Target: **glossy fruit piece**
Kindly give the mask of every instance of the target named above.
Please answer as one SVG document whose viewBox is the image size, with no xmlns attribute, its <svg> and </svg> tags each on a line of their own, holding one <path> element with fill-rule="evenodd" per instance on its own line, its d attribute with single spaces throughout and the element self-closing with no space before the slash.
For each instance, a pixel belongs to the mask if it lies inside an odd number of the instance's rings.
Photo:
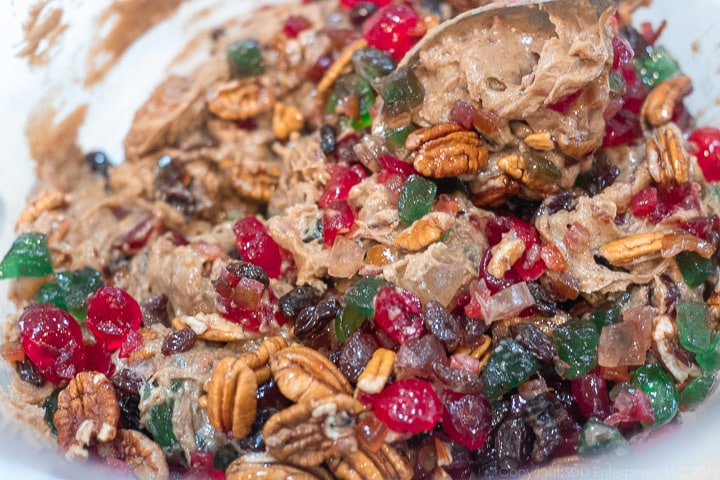
<svg viewBox="0 0 720 480">
<path fill-rule="evenodd" d="M 159 444 L 166 452 L 170 451 L 179 450 L 180 445 L 174 433 L 172 421 L 174 406 L 174 399 L 169 399 L 163 403 L 151 406 L 147 415 L 147 427 L 155 442 Z"/>
<path fill-rule="evenodd" d="M 647 427 L 659 427 L 671 421 L 674 417 L 678 410 L 679 404 L 679 395 L 673 379 L 658 364 L 650 364 L 638 368 L 631 373 L 632 382 L 636 388 L 640 388 L 648 395 L 655 419 L 653 423 L 643 423 Z"/>
<path fill-rule="evenodd" d="M 608 417 L 604 419 L 605 423 L 612 425 L 618 425 L 641 422 L 647 424 L 654 423 L 655 417 L 649 397 L 644 391 L 626 382 L 615 386 L 615 388 L 620 390 L 613 404 L 613 413 Z"/>
<path fill-rule="evenodd" d="M 642 189 L 631 198 L 631 206 L 633 214 L 638 217 L 646 217 L 653 213 L 656 210 L 658 202 L 658 192 L 656 188 L 652 187 L 647 187 L 649 188 Z"/>
<path fill-rule="evenodd" d="M 345 201 L 340 200 L 332 203 L 323 209 L 322 215 L 323 235 L 323 247 L 328 248 L 332 246 L 337 236 L 349 233 L 353 228 L 355 221 L 355 213 L 353 208 Z"/>
<path fill-rule="evenodd" d="M 290 15 L 286 20 L 283 26 L 283 33 L 289 38 L 294 39 L 298 37 L 299 33 L 309 28 L 313 25 L 306 17 L 299 15 Z"/>
<path fill-rule="evenodd" d="M 693 410 L 695 408 L 705 399 L 715 383 L 715 377 L 711 374 L 705 373 L 694 379 L 684 388 L 680 394 L 680 409 L 683 411 Z"/>
<path fill-rule="evenodd" d="M 0 279 L 30 277 L 41 277 L 52 273 L 53 269 L 50 254 L 45 235 L 38 233 L 30 232 L 21 234 L 17 237 L 0 263 Z"/>
<path fill-rule="evenodd" d="M 614 116 L 607 120 L 605 134 L 602 144 L 605 147 L 614 147 L 627 144 L 631 144 L 642 137 L 643 134 L 641 125 L 638 116 L 629 110 L 622 109 Z"/>
<path fill-rule="evenodd" d="M 361 130 L 370 126 L 372 119 L 370 111 L 375 102 L 376 95 L 372 88 L 369 80 L 355 73 L 344 75 L 337 79 L 334 84 L 326 105 L 326 111 L 329 113 L 336 113 L 340 115 L 341 124 L 350 126 L 355 130 Z"/>
<path fill-rule="evenodd" d="M 678 329 L 678 338 L 681 346 L 689 351 L 697 353 L 707 351 L 710 347 L 712 334 L 710 313 L 708 307 L 703 303 L 687 300 L 683 300 L 676 305 L 676 321 Z"/>
<path fill-rule="evenodd" d="M 378 78 L 383 77 L 393 72 L 396 66 L 395 62 L 387 53 L 372 47 L 366 47 L 354 53 L 352 59 L 355 72 L 367 81 L 372 81 Z"/>
<path fill-rule="evenodd" d="M 254 39 L 245 39 L 231 43 L 227 46 L 226 51 L 227 61 L 233 73 L 240 78 L 255 76 L 263 74 L 265 70 L 264 62 L 259 42 Z"/>
<path fill-rule="evenodd" d="M 73 271 L 58 272 L 54 283 L 43 284 L 35 298 L 40 303 L 51 303 L 67 311 L 80 321 L 84 321 L 87 314 L 86 310 L 88 297 L 104 284 L 101 273 L 93 268 L 88 267 Z"/>
<path fill-rule="evenodd" d="M 410 133 L 411 133 L 418 128 L 413 124 L 409 124 L 411 125 L 402 126 L 395 128 L 388 128 L 383 131 L 384 137 L 390 146 L 397 148 L 404 147 L 406 140 Z"/>
<path fill-rule="evenodd" d="M 402 188 L 398 204 L 398 214 L 403 225 L 410 225 L 430 212 L 437 192 L 437 187 L 435 183 L 418 175 L 411 175 L 406 181 Z"/>
<path fill-rule="evenodd" d="M 680 71 L 677 63 L 663 46 L 648 47 L 648 56 L 638 57 L 634 60 L 636 70 L 643 84 L 649 89 L 670 78 Z"/>
<path fill-rule="evenodd" d="M 697 216 L 683 222 L 680 226 L 682 230 L 703 240 L 713 242 L 717 239 L 720 234 L 720 217 L 714 214 L 709 216 Z"/>
<path fill-rule="evenodd" d="M 411 70 L 405 69 L 397 69 L 383 79 L 380 83 L 380 88 L 379 93 L 383 100 L 382 112 L 392 117 L 398 116 L 411 111 L 422 103 L 425 97 L 425 93 L 424 88 L 417 77 Z"/>
<path fill-rule="evenodd" d="M 423 21 L 410 4 L 386 5 L 379 9 L 364 22 L 362 32 L 364 37 L 370 46 L 377 48 L 388 53 L 395 61 L 399 61 L 405 54 L 425 32 Z"/>
<path fill-rule="evenodd" d="M 248 216 L 234 223 L 233 230 L 236 236 L 236 245 L 244 260 L 260 267 L 264 269 L 267 275 L 271 278 L 277 278 L 281 275 L 282 261 L 280 247 L 268 233 L 264 225 L 255 216 Z"/>
<path fill-rule="evenodd" d="M 593 322 L 572 322 L 557 328 L 554 333 L 553 339 L 558 351 L 560 362 L 556 362 L 556 371 L 566 379 L 576 379 L 582 377 L 597 366 L 598 352 L 598 346 L 601 332 Z"/>
<path fill-rule="evenodd" d="M 450 440 L 458 443 L 472 450 L 476 450 L 484 445 L 492 422 L 492 410 L 489 402 L 483 395 L 464 394 L 448 390 L 442 394 L 442 399 L 444 410 L 442 420 L 442 428 Z"/>
<path fill-rule="evenodd" d="M 581 414 L 588 419 L 592 417 L 603 419 L 607 417 L 610 413 L 610 403 L 606 384 L 605 380 L 600 377 L 598 373 L 592 371 L 582 377 L 571 381 L 571 390 Z"/>
<path fill-rule="evenodd" d="M 26 355 L 48 381 L 55 383 L 71 379 L 84 368 L 84 349 L 81 328 L 72 316 L 66 312 L 52 305 L 44 304 L 33 304 L 26 308 L 18 319 L 21 343 Z"/>
<path fill-rule="evenodd" d="M 97 342 L 101 343 L 109 350 L 117 350 L 125 341 L 130 331 L 137 331 L 142 323 L 142 312 L 138 303 L 132 296 L 123 290 L 114 286 L 103 286 L 94 293 L 88 300 L 87 316 L 86 325 L 93 334 Z"/>
<path fill-rule="evenodd" d="M 432 430 L 443 415 L 443 407 L 432 386 L 426 381 L 414 378 L 407 378 L 395 382 L 385 387 L 377 396 L 373 405 L 373 410 L 378 419 L 395 432 L 415 434 Z"/>
<path fill-rule="evenodd" d="M 712 373 L 717 372 L 720 368 L 720 334 L 716 334 L 707 350 L 697 353 L 695 357 L 696 362 L 705 372 Z"/>
<path fill-rule="evenodd" d="M 211 451 L 194 450 L 190 452 L 190 470 L 182 478 L 182 480 L 224 480 L 225 477 L 223 472 L 215 467 L 214 462 L 214 456 Z"/>
<path fill-rule="evenodd" d="M 503 394 L 517 387 L 529 379 L 540 368 L 540 364 L 532 354 L 512 339 L 506 338 L 499 341 L 493 350 L 489 360 L 481 375 L 484 387 L 484 394 L 489 400 L 493 401 Z"/>
<path fill-rule="evenodd" d="M 720 181 L 720 129 L 713 127 L 701 127 L 694 130 L 690 133 L 689 140 L 693 145 L 695 154 L 699 164 L 707 181 Z"/>
<path fill-rule="evenodd" d="M 377 160 L 383 171 L 384 171 L 390 174 L 398 174 L 405 180 L 416 172 L 412 163 L 399 160 L 395 157 L 388 155 L 379 155 Z"/>
<path fill-rule="evenodd" d="M 493 246 L 500 242 L 503 234 L 513 231 L 524 242 L 525 250 L 521 256 L 503 278 L 506 282 L 501 282 L 504 286 L 496 289 L 491 287 L 491 292 L 495 293 L 506 286 L 508 282 L 512 284 L 520 281 L 529 281 L 538 279 L 547 268 L 539 255 L 533 263 L 528 262 L 528 255 L 540 242 L 539 234 L 534 226 L 517 217 L 506 215 L 500 215 L 489 219 L 484 230 L 488 239 L 489 245 Z M 489 286 L 498 283 L 498 279 L 493 280 L 489 274 L 485 277 Z"/>
<path fill-rule="evenodd" d="M 374 308 L 375 312 L 374 319 L 377 326 L 383 330 L 394 340 L 402 344 L 412 339 L 419 338 L 424 330 L 423 326 L 424 320 L 422 313 L 422 305 L 420 299 L 412 293 L 399 287 L 390 285 L 381 285 L 378 290 L 374 300 Z"/>
<path fill-rule="evenodd" d="M 630 446 L 617 428 L 606 424 L 596 418 L 591 418 L 586 423 L 581 430 L 577 450 L 579 455 L 584 456 L 590 456 L 613 452 L 617 454 L 625 454 L 629 452 Z"/>
<path fill-rule="evenodd" d="M 343 309 L 339 319 L 336 323 L 336 333 L 339 342 L 343 342 L 354 332 L 358 329 L 365 320 L 374 316 L 375 312 L 374 300 L 380 287 L 387 283 L 382 277 L 364 277 L 347 290 L 342 299 Z"/>
<path fill-rule="evenodd" d="M 339 164 L 328 164 L 327 169 L 330 177 L 324 188 L 318 203 L 320 207 L 325 208 L 329 206 L 334 202 L 341 200 L 347 200 L 350 189 L 362 181 L 367 175 L 364 169 L 361 165 L 356 163 L 350 166 Z"/>
<path fill-rule="evenodd" d="M 702 285 L 715 271 L 713 264 L 712 259 L 703 258 L 697 252 L 684 251 L 675 256 L 675 260 L 680 270 L 686 284 L 691 288 L 696 288 Z"/>
<path fill-rule="evenodd" d="M 85 370 L 90 370 L 99 372 L 103 374 L 108 378 L 111 378 L 115 370 L 115 366 L 112 361 L 112 352 L 106 348 L 102 343 L 85 344 Z"/>
</svg>

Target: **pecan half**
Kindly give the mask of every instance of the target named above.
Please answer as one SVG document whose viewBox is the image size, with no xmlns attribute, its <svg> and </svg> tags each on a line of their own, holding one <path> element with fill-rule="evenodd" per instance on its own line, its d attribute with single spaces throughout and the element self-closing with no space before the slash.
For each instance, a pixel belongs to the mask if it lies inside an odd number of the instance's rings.
<svg viewBox="0 0 720 480">
<path fill-rule="evenodd" d="M 98 454 L 103 458 L 115 458 L 123 461 L 130 466 L 135 476 L 142 480 L 165 480 L 169 478 L 169 469 L 164 451 L 158 444 L 139 431 L 120 429 L 113 441 L 98 445 Z"/>
<path fill-rule="evenodd" d="M 656 130 L 654 137 L 647 138 L 647 164 L 650 175 L 659 185 L 667 187 L 675 183 L 685 183 L 689 181 L 689 155 L 683 148 L 682 135 L 674 125 L 666 125 Z"/>
<path fill-rule="evenodd" d="M 324 475 L 316 469 L 304 469 L 287 464 L 274 461 L 247 461 L 243 458 L 238 458 L 229 465 L 225 472 L 225 480 L 252 480 L 261 478 L 264 480 L 284 480 L 288 479 L 299 480 L 319 480 L 328 478 L 328 475 Z"/>
<path fill-rule="evenodd" d="M 269 89 L 254 80 L 235 80 L 215 86 L 208 91 L 207 98 L 208 109 L 217 117 L 227 120 L 245 120 L 269 111 L 273 108 L 274 98 Z"/>
<path fill-rule="evenodd" d="M 274 378 L 282 394 L 292 401 L 297 402 L 324 397 L 341 393 L 350 395 L 352 390 L 348 381 L 332 362 L 322 354 L 310 348 L 299 345 L 293 345 L 271 355 L 268 362 Z"/>
<path fill-rule="evenodd" d="M 241 164 L 232 164 L 229 168 L 229 177 L 233 187 L 240 196 L 246 199 L 262 201 L 268 201 L 275 191 L 280 175 L 281 166 L 279 162 L 272 160 L 260 162 L 245 162 Z"/>
<path fill-rule="evenodd" d="M 649 92 L 641 108 L 641 114 L 644 119 L 650 126 L 655 127 L 668 123 L 672 118 L 675 112 L 675 106 L 686 96 L 692 92 L 692 81 L 687 75 L 677 75 L 660 83 Z"/>
<path fill-rule="evenodd" d="M 405 147 L 413 153 L 412 158 L 415 169 L 423 176 L 435 178 L 443 178 L 478 172 L 487 166 L 489 151 L 476 132 L 465 130 L 455 123 L 443 123 L 429 127 L 421 128 L 412 132 L 406 139 Z"/>
<path fill-rule="evenodd" d="M 385 444 L 376 452 L 365 449 L 360 449 L 347 453 L 340 458 L 333 458 L 328 461 L 331 470 L 338 479 L 345 480 L 397 479 L 408 480 L 413 479 L 413 469 L 405 456 L 389 445 Z"/>
<path fill-rule="evenodd" d="M 343 451 L 351 451 L 358 448 L 354 430 L 355 424 L 354 399 L 348 395 L 340 394 L 311 399 L 292 405 L 269 418 L 263 428 L 263 436 L 269 454 L 280 460 L 305 467 L 313 467 L 321 464 L 330 458 L 340 456 Z"/>
<path fill-rule="evenodd" d="M 601 246 L 598 253 L 613 265 L 620 265 L 627 264 L 647 256 L 654 255 L 659 255 L 662 249 L 664 233 L 656 231 L 653 231 L 634 235 L 610 242 Z"/>
<path fill-rule="evenodd" d="M 244 361 L 229 357 L 221 360 L 213 369 L 212 375 L 206 387 L 208 393 L 206 402 L 209 422 L 217 431 L 224 432 L 231 431 L 235 439 L 243 438 L 249 433 L 256 416 L 258 380 L 255 373 Z"/>
<path fill-rule="evenodd" d="M 455 217 L 450 214 L 442 212 L 430 212 L 399 233 L 394 241 L 394 245 L 399 248 L 410 251 L 418 251 L 440 239 L 445 232 L 455 223 Z"/>
<path fill-rule="evenodd" d="M 59 394 L 57 408 L 53 418 L 58 433 L 57 438 L 59 447 L 69 459 L 86 459 L 88 455 L 87 447 L 93 444 L 95 440 L 102 442 L 110 441 L 115 437 L 120 416 L 120 408 L 113 385 L 102 373 L 89 371 L 77 374 Z"/>
</svg>

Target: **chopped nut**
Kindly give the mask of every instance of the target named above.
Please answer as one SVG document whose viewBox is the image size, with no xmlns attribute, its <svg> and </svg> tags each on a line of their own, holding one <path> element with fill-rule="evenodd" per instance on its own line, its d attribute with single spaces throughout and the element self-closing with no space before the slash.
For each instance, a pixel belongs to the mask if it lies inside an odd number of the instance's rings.
<svg viewBox="0 0 720 480">
<path fill-rule="evenodd" d="M 498 159 L 497 166 L 508 176 L 524 185 L 531 190 L 543 193 L 551 193 L 557 191 L 559 187 L 555 181 L 551 178 L 533 171 L 524 157 L 516 154 L 511 154 Z M 552 163 L 544 159 L 538 158 L 536 162 L 541 161 L 548 166 L 554 168 Z M 553 172 L 553 174 L 560 172 Z"/>
<path fill-rule="evenodd" d="M 242 197 L 246 199 L 261 201 L 268 201 L 275 191 L 280 174 L 281 167 L 280 162 L 272 161 L 265 162 L 243 163 L 239 165 L 233 164 L 229 169 L 229 176 L 234 189 Z"/>
<path fill-rule="evenodd" d="M 472 201 L 474 205 L 483 208 L 494 208 L 505 204 L 509 198 L 514 197 L 520 190 L 520 184 L 505 174 L 501 174 L 482 185 L 479 189 L 475 188 L 472 191 Z"/>
<path fill-rule="evenodd" d="M 389 445 L 384 444 L 376 453 L 362 448 L 345 454 L 340 458 L 332 458 L 327 462 L 336 478 L 343 480 L 393 479 L 410 480 L 413 476 L 413 469 L 405 456 Z"/>
<path fill-rule="evenodd" d="M 257 349 L 243 353 L 240 358 L 242 360 L 253 370 L 257 370 L 266 366 L 271 355 L 287 347 L 288 345 L 286 340 L 280 336 L 275 336 L 264 339 Z"/>
<path fill-rule="evenodd" d="M 100 444 L 97 449 L 99 455 L 103 458 L 115 458 L 123 461 L 132 468 L 133 474 L 141 480 L 165 480 L 169 478 L 169 469 L 164 451 L 158 444 L 139 431 L 120 429 L 112 442 Z"/>
<path fill-rule="evenodd" d="M 288 479 L 299 480 L 320 480 L 328 477 L 324 475 L 314 475 L 310 469 L 306 470 L 298 467 L 274 461 L 247 461 L 242 458 L 238 458 L 229 465 L 225 472 L 225 480 L 249 480 L 253 479 L 276 480 L 284 480 Z"/>
<path fill-rule="evenodd" d="M 256 399 L 258 386 L 256 374 L 244 361 L 229 357 L 223 359 L 214 367 L 211 378 L 206 385 L 208 418 L 211 424 L 217 431 L 224 432 L 231 431 L 234 437 L 239 439 L 245 437 L 250 431 L 256 415 L 257 403 Z"/>
<path fill-rule="evenodd" d="M 546 151 L 553 150 L 555 146 L 554 141 L 550 132 L 540 132 L 531 134 L 524 138 L 524 142 L 530 147 L 536 150 Z"/>
<path fill-rule="evenodd" d="M 67 458 L 72 460 L 85 459 L 89 456 L 87 447 L 92 445 L 94 441 L 105 442 L 111 441 L 115 437 L 120 416 L 120 410 L 117 398 L 112 383 L 101 373 L 88 371 L 77 374 L 60 393 L 58 397 L 58 406 L 53 418 L 54 423 L 58 432 L 57 439 L 59 447 L 65 454 Z"/>
<path fill-rule="evenodd" d="M 716 329 L 718 328 L 718 324 L 720 324 L 720 292 L 713 291 L 708 298 L 706 302 L 709 308 L 712 320 L 711 328 Z"/>
<path fill-rule="evenodd" d="M 452 447 L 449 443 L 442 440 L 437 437 L 434 437 L 434 441 L 436 453 L 437 461 L 437 466 L 440 467 L 447 466 L 452 464 Z"/>
<path fill-rule="evenodd" d="M 647 139 L 647 163 L 649 172 L 652 178 L 659 184 L 666 187 L 676 183 L 686 183 L 689 179 L 689 154 L 685 151 L 682 141 L 682 135 L 674 125 L 668 125 L 659 128 L 655 133 L 654 139 L 651 137 Z"/>
<path fill-rule="evenodd" d="M 653 127 L 658 127 L 671 121 L 675 111 L 675 107 L 680 100 L 692 92 L 692 81 L 687 75 L 677 75 L 660 83 L 651 90 L 644 101 L 641 110 L 641 115 L 648 124 Z"/>
<path fill-rule="evenodd" d="M 658 353 L 663 364 L 667 369 L 671 373 L 678 383 L 683 383 L 691 376 L 699 376 L 700 371 L 698 366 L 680 359 L 675 353 L 679 348 L 677 337 L 677 330 L 675 324 L 669 316 L 665 315 L 657 316 L 653 321 L 653 328 L 652 337 L 655 348 Z"/>
<path fill-rule="evenodd" d="M 295 402 L 301 402 L 306 400 L 320 398 L 341 393 L 350 395 L 352 390 L 348 381 L 329 359 L 320 353 L 310 348 L 299 345 L 293 345 L 271 355 L 269 359 L 269 365 L 276 383 L 284 396 Z"/>
<path fill-rule="evenodd" d="M 272 123 L 272 127 L 275 137 L 281 140 L 285 140 L 289 137 L 291 133 L 301 130 L 304 124 L 304 119 L 302 113 L 295 107 L 278 102 L 274 105 L 274 111 Z"/>
<path fill-rule="evenodd" d="M 523 240 L 518 237 L 516 231 L 511 231 L 502 235 L 501 241 L 491 249 L 492 257 L 488 263 L 487 270 L 489 274 L 498 279 L 502 279 L 507 271 L 511 269 L 514 264 L 518 261 L 525 251 L 525 244 Z"/>
<path fill-rule="evenodd" d="M 67 200 L 65 194 L 59 189 L 53 187 L 39 193 L 21 213 L 16 222 L 16 228 L 20 225 L 26 223 L 30 223 L 36 220 L 43 212 L 63 207 L 67 205 Z"/>
<path fill-rule="evenodd" d="M 395 352 L 384 348 L 378 348 L 373 354 L 370 360 L 363 371 L 358 378 L 357 384 L 357 388 L 367 393 L 379 393 L 385 386 L 393 371 L 395 359 Z"/>
<path fill-rule="evenodd" d="M 440 239 L 445 232 L 455 223 L 455 218 L 453 215 L 441 212 L 430 212 L 399 233 L 394 242 L 394 246 L 409 251 L 418 251 Z"/>
<path fill-rule="evenodd" d="M 407 149 L 414 153 L 412 157 L 414 167 L 421 175 L 434 178 L 443 178 L 478 172 L 487 166 L 489 151 L 476 132 L 462 129 L 459 125 L 452 123 L 444 123 L 436 125 L 418 129 L 408 135 L 405 145 Z"/>
<path fill-rule="evenodd" d="M 599 254 L 614 265 L 621 265 L 630 263 L 641 258 L 661 253 L 664 234 L 662 232 L 654 231 L 634 235 L 610 242 L 600 247 Z"/>
<path fill-rule="evenodd" d="M 238 324 L 230 321 L 218 314 L 214 313 L 199 313 L 194 315 L 184 315 L 176 317 L 172 320 L 172 325 L 176 330 L 180 330 L 184 328 L 191 328 L 199 338 L 210 341 L 219 342 L 224 342 L 243 341 L 257 338 L 259 334 L 247 331 Z"/>
<path fill-rule="evenodd" d="M 234 80 L 211 88 L 207 95 L 208 110 L 218 117 L 227 120 L 244 120 L 252 118 L 269 111 L 273 108 L 274 99 L 270 90 L 252 78 L 251 80 Z"/>
<path fill-rule="evenodd" d="M 317 85 L 316 105 L 319 110 L 323 109 L 325 105 L 327 94 L 337 78 L 341 75 L 342 71 L 351 63 L 353 54 L 357 51 L 367 46 L 367 42 L 363 37 L 354 41 L 343 50 L 338 57 L 325 73 Z"/>
<path fill-rule="evenodd" d="M 340 394 L 308 399 L 291 406 L 277 413 L 268 419 L 263 428 L 263 436 L 269 454 L 280 460 L 305 467 L 317 466 L 332 457 L 340 456 L 344 450 L 353 450 L 357 448 L 354 429 L 355 425 L 354 400 L 348 395 Z"/>
</svg>

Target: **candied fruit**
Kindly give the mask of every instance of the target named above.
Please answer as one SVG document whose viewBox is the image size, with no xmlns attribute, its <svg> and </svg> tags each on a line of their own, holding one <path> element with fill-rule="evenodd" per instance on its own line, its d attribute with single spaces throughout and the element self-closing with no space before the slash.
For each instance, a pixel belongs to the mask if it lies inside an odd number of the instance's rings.
<svg viewBox="0 0 720 480">
<path fill-rule="evenodd" d="M 442 417 L 443 407 L 441 402 L 430 383 L 424 380 L 413 378 L 409 378 L 396 381 L 383 389 L 377 396 L 373 404 L 373 409 L 377 417 L 393 431 L 401 433 L 410 433 L 414 434 L 432 430 Z"/>
<path fill-rule="evenodd" d="M 142 312 L 138 303 L 132 296 L 125 291 L 114 286 L 103 286 L 94 293 L 88 300 L 86 325 L 93 334 L 98 342 L 102 344 L 109 350 L 117 350 L 125 341 L 130 331 L 138 331 L 142 322 Z"/>
</svg>

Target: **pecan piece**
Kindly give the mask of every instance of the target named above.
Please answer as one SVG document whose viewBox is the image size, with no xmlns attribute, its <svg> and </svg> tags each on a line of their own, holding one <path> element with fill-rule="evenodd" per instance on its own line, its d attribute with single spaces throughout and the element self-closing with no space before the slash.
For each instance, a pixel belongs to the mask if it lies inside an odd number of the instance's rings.
<svg viewBox="0 0 720 480">
<path fill-rule="evenodd" d="M 65 194 L 57 188 L 53 187 L 39 193 L 21 213 L 16 222 L 16 228 L 20 225 L 26 223 L 30 223 L 36 220 L 43 212 L 67 206 L 67 200 Z"/>
<path fill-rule="evenodd" d="M 169 478 L 169 469 L 165 454 L 159 445 L 139 431 L 120 429 L 112 442 L 105 443 L 98 445 L 98 454 L 103 458 L 115 458 L 123 461 L 130 466 L 135 476 L 142 480 L 165 480 Z"/>
<path fill-rule="evenodd" d="M 555 145 L 553 138 L 550 132 L 540 132 L 531 134 L 524 138 L 524 142 L 530 147 L 536 150 L 547 151 L 554 149 Z"/>
<path fill-rule="evenodd" d="M 269 111 L 273 108 L 274 100 L 272 93 L 264 86 L 255 80 L 235 80 L 210 88 L 207 95 L 207 107 L 216 116 L 225 120 L 244 120 L 252 118 Z"/>
<path fill-rule="evenodd" d="M 322 354 L 310 348 L 299 345 L 293 345 L 271 355 L 268 362 L 274 378 L 282 394 L 292 401 L 297 402 L 343 393 L 349 395 L 353 392 L 348 381 L 332 362 Z"/>
<path fill-rule="evenodd" d="M 235 439 L 245 437 L 250 431 L 256 415 L 258 381 L 255 373 L 244 361 L 229 357 L 221 360 L 213 369 L 212 375 L 206 387 L 208 393 L 206 402 L 210 424 L 218 431 L 224 432 L 231 431 Z"/>
<path fill-rule="evenodd" d="M 700 375 L 699 367 L 691 362 L 686 358 L 680 358 L 677 354 L 680 350 L 677 336 L 678 332 L 675 324 L 669 316 L 665 315 L 654 317 L 653 324 L 652 341 L 662 363 L 673 376 L 681 385 L 691 376 L 695 377 Z"/>
<path fill-rule="evenodd" d="M 376 452 L 362 448 L 345 454 L 340 458 L 333 458 L 328 461 L 331 470 L 338 479 L 345 480 L 397 479 L 408 480 L 413 479 L 413 469 L 405 456 L 389 445 L 385 444 Z"/>
<path fill-rule="evenodd" d="M 610 242 L 601 246 L 598 253 L 613 265 L 620 265 L 627 264 L 647 256 L 661 253 L 664 234 L 661 232 L 653 231 L 634 235 Z"/>
<path fill-rule="evenodd" d="M 399 233 L 394 242 L 395 247 L 414 252 L 422 249 L 440 239 L 443 234 L 455 223 L 455 217 L 451 214 L 440 212 L 430 212 Z"/>
<path fill-rule="evenodd" d="M 395 360 L 395 352 L 384 348 L 378 348 L 373 354 L 370 360 L 363 371 L 358 378 L 357 385 L 357 389 L 367 393 L 378 393 L 383 389 L 393 372 Z"/>
<path fill-rule="evenodd" d="M 289 137 L 291 133 L 301 130 L 304 124 L 304 119 L 302 113 L 295 107 L 278 102 L 274 106 L 272 125 L 272 129 L 275 137 L 281 140 L 285 140 Z"/>
<path fill-rule="evenodd" d="M 321 464 L 330 458 L 340 456 L 342 452 L 356 449 L 354 403 L 353 398 L 347 395 L 340 394 L 311 399 L 292 405 L 269 418 L 263 428 L 263 437 L 270 455 L 282 461 L 305 467 L 313 467 Z"/>
<path fill-rule="evenodd" d="M 58 445 L 68 458 L 74 460 L 88 458 L 87 446 L 92 445 L 94 441 L 105 442 L 110 441 L 115 437 L 120 416 L 120 408 L 113 385 L 102 373 L 89 371 L 77 374 L 60 393 L 58 397 L 58 406 L 53 418 L 58 433 L 57 437 Z"/>
<path fill-rule="evenodd" d="M 257 349 L 243 353 L 240 358 L 242 360 L 253 370 L 258 370 L 267 366 L 268 361 L 271 355 L 283 349 L 288 347 L 287 341 L 281 336 L 267 337 L 258 347 Z"/>
<path fill-rule="evenodd" d="M 244 458 L 238 458 L 229 465 L 225 472 L 225 480 L 252 480 L 261 478 L 265 480 L 284 480 L 288 479 L 299 480 L 319 480 L 328 478 L 327 472 L 317 471 L 320 469 L 310 469 L 306 470 L 292 465 L 273 461 L 248 461 Z"/>
<path fill-rule="evenodd" d="M 685 150 L 681 139 L 682 135 L 674 125 L 667 125 L 659 128 L 655 133 L 656 136 L 647 138 L 647 163 L 649 172 L 652 178 L 659 184 L 666 187 L 676 183 L 685 183 L 689 181 L 689 155 Z"/>
<path fill-rule="evenodd" d="M 412 132 L 406 139 L 405 146 L 409 151 L 414 152 L 412 158 L 415 169 L 423 176 L 435 178 L 443 178 L 478 172 L 487 166 L 489 151 L 476 132 L 465 130 L 455 123 L 443 123 L 429 127 L 421 128 Z"/>
<path fill-rule="evenodd" d="M 511 154 L 498 159 L 497 166 L 508 176 L 524 185 L 531 190 L 547 194 L 557 191 L 559 188 L 556 181 L 560 176 L 560 172 L 554 164 L 546 159 L 538 155 L 530 157 L 529 160 L 520 155 L 515 154 Z"/>
<path fill-rule="evenodd" d="M 525 244 L 523 240 L 518 237 L 516 231 L 512 231 L 503 234 L 500 242 L 491 248 L 492 257 L 487 267 L 488 273 L 498 279 L 502 279 L 507 271 L 509 271 L 512 267 L 521 257 L 525 251 Z"/>
<path fill-rule="evenodd" d="M 250 163 L 243 163 L 239 165 L 233 163 L 229 168 L 229 176 L 233 187 L 240 196 L 246 199 L 262 201 L 268 201 L 274 192 L 276 188 L 280 174 L 281 167 L 280 162 L 272 160 Z"/>
<path fill-rule="evenodd" d="M 186 328 L 192 329 L 199 339 L 217 342 L 224 342 L 243 341 L 257 338 L 259 334 L 247 331 L 238 324 L 230 321 L 218 314 L 214 313 L 200 313 L 193 315 L 184 315 L 173 318 L 172 325 L 174 329 L 179 330 Z"/>
<path fill-rule="evenodd" d="M 641 108 L 641 114 L 644 119 L 650 126 L 655 127 L 663 125 L 671 121 L 675 111 L 675 107 L 680 100 L 692 92 L 692 81 L 687 75 L 677 75 L 660 83 L 649 92 Z"/>
</svg>

